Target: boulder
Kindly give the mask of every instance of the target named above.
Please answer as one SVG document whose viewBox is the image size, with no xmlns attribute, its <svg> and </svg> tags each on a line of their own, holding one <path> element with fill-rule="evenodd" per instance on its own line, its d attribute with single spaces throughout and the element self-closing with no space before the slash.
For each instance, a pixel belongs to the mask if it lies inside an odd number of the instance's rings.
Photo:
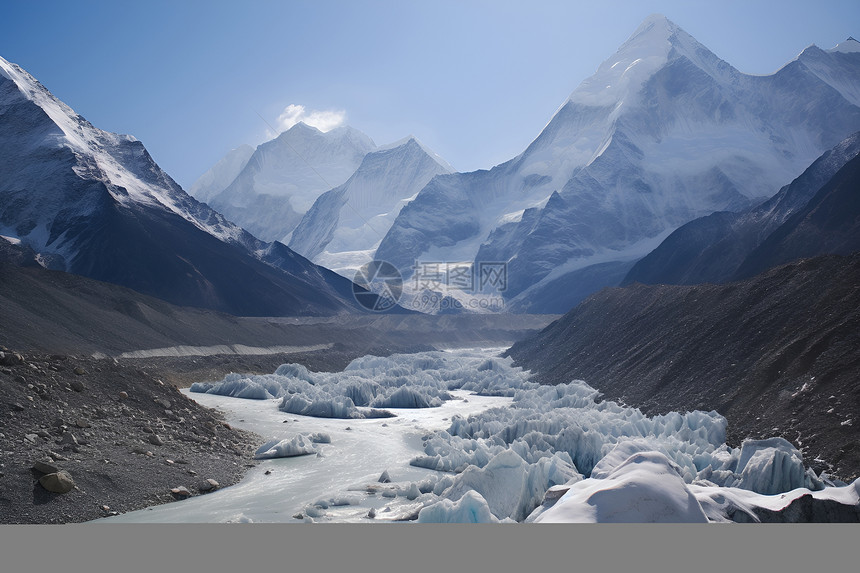
<svg viewBox="0 0 860 573">
<path fill-rule="evenodd" d="M 44 474 L 48 474 L 57 473 L 59 469 L 52 461 L 48 460 L 44 461 L 41 460 L 34 462 L 32 468 L 37 471 Z"/>
<path fill-rule="evenodd" d="M 76 487 L 71 475 L 66 471 L 62 470 L 57 472 L 47 474 L 41 477 L 39 481 L 43 488 L 51 492 L 62 494 L 67 493 Z"/>
<path fill-rule="evenodd" d="M 200 483 L 198 490 L 202 492 L 206 492 L 213 491 L 219 488 L 220 486 L 219 482 L 211 478 L 209 478 Z"/>
</svg>

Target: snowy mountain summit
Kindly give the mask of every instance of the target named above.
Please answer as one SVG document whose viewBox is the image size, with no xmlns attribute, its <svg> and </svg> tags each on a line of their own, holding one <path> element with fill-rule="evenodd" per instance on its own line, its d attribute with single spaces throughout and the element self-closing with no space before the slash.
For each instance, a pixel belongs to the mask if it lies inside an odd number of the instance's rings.
<svg viewBox="0 0 860 573">
<path fill-rule="evenodd" d="M 345 183 L 321 195 L 305 215 L 293 233 L 289 244 L 292 249 L 317 263 L 349 277 L 354 276 L 357 269 L 371 260 L 373 253 L 401 210 L 434 176 L 454 172 L 453 168 L 438 155 L 424 145 L 412 135 L 368 154 L 356 171 Z"/>
<path fill-rule="evenodd" d="M 846 41 L 840 43 L 829 51 L 832 52 L 838 52 L 849 53 L 860 52 L 860 41 L 859 41 L 852 37 L 848 37 Z"/>
<path fill-rule="evenodd" d="M 345 182 L 358 167 L 366 154 L 376 149 L 374 142 L 362 132 L 345 125 L 326 132 L 300 122 L 274 139 L 258 146 L 243 163 L 242 151 L 232 152 L 191 186 L 199 200 L 205 200 L 214 208 L 256 236 L 267 241 L 282 240 L 289 241 L 289 235 L 320 194 Z M 218 177 L 214 172 L 220 170 Z"/>
<path fill-rule="evenodd" d="M 177 304 L 209 308 L 242 315 L 333 314 L 357 309 L 349 281 L 299 256 L 280 243 L 264 243 L 187 194 L 153 160 L 139 140 L 99 130 L 58 99 L 23 69 L 0 58 L 0 236 L 34 250 L 44 266 L 126 286 Z"/>
<path fill-rule="evenodd" d="M 483 261 L 507 263 L 507 298 L 510 311 L 563 312 L 600 287 L 618 284 L 630 267 L 677 227 L 694 218 L 722 210 L 739 210 L 772 194 L 802 172 L 817 157 L 860 127 L 860 57 L 851 49 L 857 41 L 849 40 L 829 52 L 812 46 L 772 76 L 748 76 L 723 61 L 670 20 L 657 14 L 646 19 L 622 46 L 570 95 L 541 133 L 522 154 L 490 170 L 439 176 L 431 180 L 401 212 L 374 255 L 393 264 L 407 277 L 416 261 Z"/>
<path fill-rule="evenodd" d="M 176 214 L 200 229 L 223 240 L 238 241 L 243 231 L 189 197 L 166 173 L 159 169 L 140 141 L 132 136 L 105 132 L 95 127 L 59 100 L 23 69 L 0 58 L 0 118 L 5 128 L 0 133 L 0 154 L 4 159 L 0 191 L 4 201 L 0 224 L 3 234 L 19 238 L 36 251 L 52 257 L 58 269 L 73 266 L 79 253 L 79 242 L 85 240 L 89 230 L 77 226 L 76 222 L 99 211 L 108 197 L 121 206 L 147 206 Z M 81 179 L 103 184 L 80 186 Z"/>
</svg>

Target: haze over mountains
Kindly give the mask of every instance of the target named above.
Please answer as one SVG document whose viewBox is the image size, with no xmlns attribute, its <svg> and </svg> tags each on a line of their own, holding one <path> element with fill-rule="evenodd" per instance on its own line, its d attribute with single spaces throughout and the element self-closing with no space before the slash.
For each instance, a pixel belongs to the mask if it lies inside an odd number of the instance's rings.
<svg viewBox="0 0 860 573">
<path fill-rule="evenodd" d="M 274 139 L 257 147 L 246 161 L 241 161 L 248 149 L 241 147 L 229 154 L 192 186 L 200 200 L 208 203 L 215 209 L 262 240 L 288 243 L 290 234 L 320 194 L 346 181 L 358 167 L 366 154 L 376 148 L 374 142 L 363 133 L 347 126 L 336 128 L 326 133 L 303 123 L 298 123 Z"/>
<path fill-rule="evenodd" d="M 507 311 L 562 313 L 599 288 L 632 281 L 675 240 L 671 238 L 631 272 L 631 268 L 677 228 L 701 216 L 722 242 L 732 211 L 757 220 L 776 202 L 771 227 L 804 205 L 831 171 L 810 172 L 802 185 L 760 204 L 807 168 L 820 155 L 860 128 L 860 43 L 850 39 L 827 51 L 812 46 L 771 76 L 748 76 L 730 67 L 663 15 L 650 16 L 600 69 L 575 90 L 532 144 L 521 155 L 488 171 L 458 173 L 414 137 L 380 148 L 360 131 L 344 126 L 324 133 L 301 122 L 255 150 L 245 145 L 232 151 L 192 186 L 202 204 L 187 194 L 157 166 L 137 139 L 99 131 L 54 97 L 23 70 L 3 60 L 2 142 L 4 154 L 0 232 L 36 250 L 44 265 L 127 286 L 172 302 L 252 315 L 355 311 L 351 282 L 340 280 L 330 268 L 348 277 L 372 258 L 392 262 L 408 280 L 416 261 L 505 263 Z M 823 166 L 847 161 L 856 144 L 848 141 Z M 713 274 L 718 265 L 703 264 Z"/>
<path fill-rule="evenodd" d="M 418 141 L 413 135 L 403 140 L 369 153 L 355 172 L 345 183 L 321 195 L 317 199 L 296 228 L 289 243 L 290 248 L 319 264 L 348 276 L 353 276 L 359 267 L 373 259 L 373 254 L 401 210 L 434 176 L 454 172 L 448 164 Z"/>
<path fill-rule="evenodd" d="M 826 152 L 798 177 L 768 200 L 755 207 L 739 212 L 719 212 L 689 222 L 672 233 L 660 246 L 636 263 L 622 283 L 675 284 L 719 283 L 750 276 L 777 264 L 773 261 L 768 263 L 763 253 L 755 254 L 770 237 L 789 232 L 797 225 L 789 222 L 795 214 L 823 201 L 830 192 L 823 189 L 840 170 L 860 154 L 860 133 L 855 133 Z M 850 249 L 827 243 L 819 236 L 779 258 L 780 264 L 795 258 L 829 253 L 850 254 Z M 825 232 L 836 231 L 824 227 Z"/>
<path fill-rule="evenodd" d="M 230 152 L 192 186 L 192 194 L 209 204 L 257 236 L 280 240 L 297 252 L 319 264 L 352 278 L 359 267 L 372 259 L 376 248 L 390 228 L 399 212 L 435 175 L 455 172 L 447 162 L 411 135 L 391 144 L 377 148 L 365 134 L 346 126 L 324 132 L 300 122 L 273 140 L 259 146 L 255 151 L 245 145 Z"/>
</svg>

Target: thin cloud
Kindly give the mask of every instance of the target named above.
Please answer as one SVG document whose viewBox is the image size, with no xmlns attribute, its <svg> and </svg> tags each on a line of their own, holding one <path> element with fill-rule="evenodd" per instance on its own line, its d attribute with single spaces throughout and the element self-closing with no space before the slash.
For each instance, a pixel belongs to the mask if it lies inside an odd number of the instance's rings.
<svg viewBox="0 0 860 573">
<path fill-rule="evenodd" d="M 278 118 L 277 126 L 282 131 L 287 130 L 299 122 L 315 127 L 324 133 L 343 124 L 346 118 L 346 112 L 342 110 L 307 110 L 304 105 L 296 104 L 290 104 L 283 111 Z"/>
</svg>

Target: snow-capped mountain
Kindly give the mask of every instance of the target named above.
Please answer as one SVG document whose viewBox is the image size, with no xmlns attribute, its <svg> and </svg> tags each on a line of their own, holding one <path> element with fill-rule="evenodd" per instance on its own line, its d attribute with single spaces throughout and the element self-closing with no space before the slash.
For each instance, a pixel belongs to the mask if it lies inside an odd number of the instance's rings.
<svg viewBox="0 0 860 573">
<path fill-rule="evenodd" d="M 188 193 L 201 202 L 207 202 L 220 193 L 237 177 L 247 164 L 256 149 L 248 145 L 242 145 L 232 150 L 192 184 Z"/>
<path fill-rule="evenodd" d="M 0 58 L 0 235 L 34 250 L 44 266 L 123 285 L 177 304 L 210 308 L 242 315 L 330 314 L 359 309 L 352 296 L 352 283 L 337 274 L 317 266 L 279 243 L 265 244 L 184 192 L 152 159 L 141 142 L 130 136 L 113 134 L 97 129 L 47 90 L 23 69 Z"/>
<path fill-rule="evenodd" d="M 392 262 L 407 275 L 416 260 L 506 262 L 507 266 L 507 297 L 511 311 L 563 312 L 595 289 L 620 282 L 633 263 L 658 245 L 674 229 L 691 219 L 720 210 L 740 210 L 766 197 L 801 173 L 814 159 L 860 127 L 860 56 L 851 40 L 827 52 L 812 45 L 772 76 L 748 76 L 728 65 L 667 18 L 657 15 L 647 18 L 617 52 L 575 90 L 536 139 L 521 155 L 490 170 L 435 177 L 400 214 L 376 252 L 376 258 Z"/>
<path fill-rule="evenodd" d="M 289 243 L 289 235 L 320 194 L 345 182 L 359 166 L 365 155 L 376 148 L 374 142 L 362 132 L 347 126 L 337 128 L 324 132 L 303 123 L 298 123 L 274 139 L 258 146 L 232 180 L 218 179 L 225 186 L 220 189 L 206 190 L 207 172 L 197 182 L 208 196 L 207 203 L 231 220 L 261 239 L 268 241 L 282 240 Z M 227 156 L 218 164 L 235 161 L 236 157 Z"/>
<path fill-rule="evenodd" d="M 804 209 L 813 197 L 850 161 L 860 155 L 860 132 L 856 132 L 820 157 L 796 179 L 781 189 L 773 197 L 757 206 L 741 212 L 719 212 L 693 220 L 678 228 L 655 249 L 636 263 L 624 279 L 622 285 L 638 282 L 646 284 L 682 284 L 721 283 L 744 278 L 736 274 L 753 252 L 796 213 Z M 815 255 L 835 252 L 810 243 Z"/>
<path fill-rule="evenodd" d="M 439 156 L 424 146 L 413 135 L 367 154 L 356 172 L 343 184 L 322 194 L 314 203 L 293 232 L 289 247 L 319 264 L 349 277 L 353 276 L 360 266 L 372 260 L 372 255 L 403 207 L 436 175 L 450 173 L 455 170 Z"/>
</svg>

